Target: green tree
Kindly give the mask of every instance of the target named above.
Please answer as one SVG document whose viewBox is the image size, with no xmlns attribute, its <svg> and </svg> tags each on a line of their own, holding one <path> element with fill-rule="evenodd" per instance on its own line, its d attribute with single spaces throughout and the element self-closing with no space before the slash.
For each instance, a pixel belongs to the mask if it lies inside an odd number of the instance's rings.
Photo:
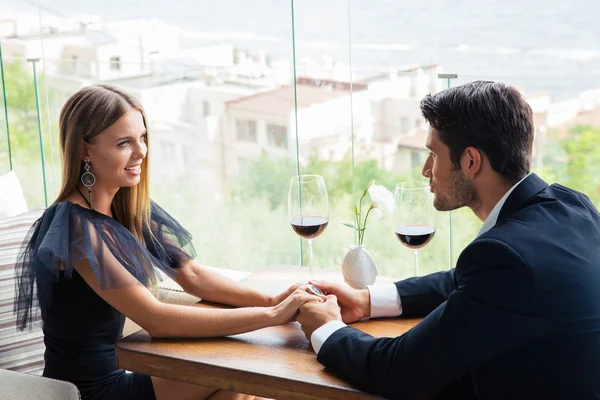
<svg viewBox="0 0 600 400">
<path fill-rule="evenodd" d="M 20 179 L 28 205 L 30 209 L 44 207 L 44 200 L 43 181 L 38 126 L 38 112 L 36 104 L 36 89 L 40 100 L 40 120 L 44 145 L 45 167 L 47 168 L 46 181 L 52 173 L 51 168 L 58 168 L 49 162 L 52 158 L 57 159 L 56 154 L 51 154 L 49 145 L 51 138 L 49 130 L 49 120 L 52 121 L 53 132 L 57 132 L 57 115 L 50 115 L 46 109 L 44 100 L 46 95 L 54 96 L 45 83 L 42 73 L 38 70 L 36 87 L 34 81 L 32 65 L 18 60 L 3 63 L 4 69 L 4 90 L 6 97 L 6 104 L 2 104 L 2 113 L 4 117 L 4 106 L 7 109 L 13 167 Z M 8 169 L 9 164 L 7 151 L 8 145 L 1 149 L 2 154 L 0 158 L 3 163 L 2 168 Z M 3 120 L 2 133 L 6 137 L 6 124 Z M 58 146 L 54 146 L 56 152 Z"/>
<path fill-rule="evenodd" d="M 5 65 L 5 85 L 6 97 L 9 119 L 9 127 L 11 135 L 11 145 L 14 150 L 15 157 L 23 161 L 33 159 L 37 153 L 39 157 L 38 124 L 36 101 L 35 99 L 36 89 L 34 85 L 33 75 L 24 69 L 27 65 L 18 61 L 14 61 Z"/>
<path fill-rule="evenodd" d="M 586 194 L 596 205 L 600 204 L 600 151 L 598 147 L 598 141 L 600 137 L 600 128 L 587 125 L 578 125 L 569 129 L 565 135 L 560 137 L 558 132 L 552 132 L 551 137 L 557 139 L 548 148 L 545 155 L 545 167 L 542 173 L 545 179 L 557 182 Z"/>
<path fill-rule="evenodd" d="M 413 172 L 398 174 L 379 167 L 376 160 L 355 161 L 353 166 L 350 152 L 340 161 L 335 162 L 319 159 L 315 151 L 309 158 L 306 165 L 300 167 L 300 173 L 305 174 L 315 174 L 322 175 L 326 183 L 330 199 L 341 199 L 355 192 L 356 195 L 361 194 L 368 183 L 373 180 L 393 191 L 396 183 L 411 178 Z M 279 159 L 273 158 L 264 150 L 260 157 L 250 162 L 232 187 L 232 194 L 235 199 L 246 201 L 250 198 L 266 198 L 273 210 L 286 204 L 288 189 L 291 175 L 295 174 L 297 170 L 295 161 L 289 158 Z"/>
</svg>

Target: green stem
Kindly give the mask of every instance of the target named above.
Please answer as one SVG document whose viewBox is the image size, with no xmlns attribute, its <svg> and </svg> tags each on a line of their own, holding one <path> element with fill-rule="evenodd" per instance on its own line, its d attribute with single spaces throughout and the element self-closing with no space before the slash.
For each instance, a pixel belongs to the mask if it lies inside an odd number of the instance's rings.
<svg viewBox="0 0 600 400">
<path fill-rule="evenodd" d="M 359 214 L 355 213 L 355 223 L 356 229 L 358 232 L 358 239 L 360 242 L 360 223 Z"/>
<path fill-rule="evenodd" d="M 359 234 L 359 246 L 362 245 L 364 238 L 364 231 L 366 228 L 367 220 L 370 212 L 374 207 L 371 206 L 367 212 L 365 218 L 364 222 L 364 226 Z"/>
<path fill-rule="evenodd" d="M 357 222 L 358 238 L 358 244 L 360 247 L 361 243 L 361 233 L 362 231 L 360 222 L 360 218 L 362 215 L 362 202 L 364 198 L 366 195 L 366 191 L 365 191 L 359 200 L 359 206 L 357 218 Z"/>
<path fill-rule="evenodd" d="M 363 194 L 360 199 L 359 202 L 359 216 L 363 215 L 362 214 L 362 201 L 366 194 L 367 193 L 363 193 Z"/>
</svg>

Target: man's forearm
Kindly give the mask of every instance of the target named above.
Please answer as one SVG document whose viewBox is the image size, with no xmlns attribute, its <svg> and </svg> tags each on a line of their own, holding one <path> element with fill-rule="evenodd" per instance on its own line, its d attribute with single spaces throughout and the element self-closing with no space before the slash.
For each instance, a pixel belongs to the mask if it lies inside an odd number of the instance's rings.
<svg viewBox="0 0 600 400">
<path fill-rule="evenodd" d="M 424 317 L 431 312 L 446 300 L 455 289 L 454 276 L 454 269 L 442 271 L 419 277 L 409 278 L 395 283 L 396 288 L 402 303 L 402 315 L 406 317 Z"/>
</svg>

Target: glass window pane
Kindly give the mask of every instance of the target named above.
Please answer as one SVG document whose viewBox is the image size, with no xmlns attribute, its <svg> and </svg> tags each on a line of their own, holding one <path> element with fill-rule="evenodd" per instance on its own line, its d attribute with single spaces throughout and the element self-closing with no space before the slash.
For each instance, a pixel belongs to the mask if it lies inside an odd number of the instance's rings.
<svg viewBox="0 0 600 400">
<path fill-rule="evenodd" d="M 207 265 L 252 271 L 274 263 L 299 264 L 299 240 L 289 224 L 287 213 L 287 194 L 290 178 L 297 173 L 295 152 L 289 148 L 296 132 L 288 127 L 293 115 L 293 88 L 278 92 L 283 87 L 291 87 L 293 72 L 290 51 L 292 47 L 291 8 L 289 3 L 260 1 L 250 4 L 232 0 L 212 0 L 186 6 L 184 12 L 164 1 L 153 1 L 141 9 L 132 3 L 109 0 L 103 3 L 75 3 L 68 1 L 41 0 L 42 25 L 56 26 L 57 30 L 44 30 L 45 71 L 50 120 L 55 121 L 65 100 L 82 86 L 99 83 L 117 85 L 141 101 L 148 118 L 150 150 L 151 193 L 154 200 L 174 216 L 193 234 L 199 262 Z M 274 116 L 270 102 L 283 104 Z M 268 124 L 275 124 L 274 136 L 268 137 Z M 59 131 L 52 121 L 52 136 Z"/>
</svg>

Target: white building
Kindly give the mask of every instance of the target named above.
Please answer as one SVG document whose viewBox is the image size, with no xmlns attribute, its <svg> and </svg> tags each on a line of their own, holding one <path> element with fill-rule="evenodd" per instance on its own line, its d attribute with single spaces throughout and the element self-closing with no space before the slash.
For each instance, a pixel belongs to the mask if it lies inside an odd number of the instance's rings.
<svg viewBox="0 0 600 400">
<path fill-rule="evenodd" d="M 425 142 L 428 126 L 420 111 L 420 100 L 427 95 L 435 93 L 443 89 L 443 81 L 438 78 L 441 68 L 435 64 L 430 66 L 419 66 L 408 68 L 388 74 L 383 74 L 361 80 L 368 83 L 368 91 L 371 101 L 371 108 L 374 122 L 373 133 L 373 140 L 364 152 L 364 157 L 377 160 L 381 167 L 398 172 L 409 171 L 422 165 L 427 153 L 425 147 Z"/>
<path fill-rule="evenodd" d="M 540 169 L 543 165 L 543 150 L 549 142 L 565 135 L 570 128 L 576 125 L 585 125 L 600 126 L 600 89 L 586 91 L 579 94 L 577 98 L 567 100 L 559 102 L 553 102 L 550 96 L 546 94 L 542 94 L 526 96 L 529 103 L 533 110 L 536 133 L 533 150 L 534 160 L 534 167 Z M 549 137 L 549 130 L 555 131 L 558 135 L 553 138 Z"/>
<path fill-rule="evenodd" d="M 227 175 L 236 174 L 247 160 L 258 157 L 265 150 L 270 156 L 296 158 L 296 135 L 298 139 L 299 160 L 302 164 L 316 151 L 319 158 L 332 161 L 340 160 L 349 152 L 354 140 L 354 155 L 357 160 L 376 159 L 382 167 L 399 171 L 407 170 L 421 164 L 425 154 L 425 138 L 421 137 L 427 126 L 421 115 L 419 102 L 427 94 L 440 90 L 443 82 L 436 77 L 440 67 L 430 66 L 409 69 L 391 74 L 380 74 L 362 79 L 353 83 L 351 92 L 350 83 L 314 78 L 298 77 L 296 88 L 297 112 L 295 103 L 294 88 L 290 86 L 228 102 L 224 143 L 231 144 L 223 151 Z M 417 140 L 409 140 L 418 134 L 422 135 Z M 421 145 L 415 143 L 423 138 Z"/>
<path fill-rule="evenodd" d="M 247 160 L 258 157 L 264 149 L 269 154 L 275 157 L 296 158 L 296 136 L 297 136 L 301 162 L 305 162 L 315 150 L 321 159 L 338 160 L 350 149 L 352 135 L 351 124 L 352 124 L 349 87 L 348 83 L 299 78 L 295 92 L 293 86 L 288 86 L 231 101 L 226 104 L 226 118 L 223 142 L 226 176 L 238 173 Z M 355 85 L 353 101 L 355 137 L 368 136 L 371 131 L 371 125 L 368 98 L 359 94 L 366 89 L 366 85 Z"/>
<path fill-rule="evenodd" d="M 30 19 L 13 17 L 0 20 L 3 56 L 5 60 L 36 58 L 41 59 L 41 65 L 48 75 L 64 78 L 97 81 L 128 78 L 152 74 L 152 58 L 161 52 L 173 53 L 179 49 L 178 29 L 158 19 L 142 20 L 130 20 L 101 24 L 94 18 L 77 19 L 71 20 L 45 18 L 41 27 L 37 25 L 37 30 L 27 24 Z"/>
</svg>

